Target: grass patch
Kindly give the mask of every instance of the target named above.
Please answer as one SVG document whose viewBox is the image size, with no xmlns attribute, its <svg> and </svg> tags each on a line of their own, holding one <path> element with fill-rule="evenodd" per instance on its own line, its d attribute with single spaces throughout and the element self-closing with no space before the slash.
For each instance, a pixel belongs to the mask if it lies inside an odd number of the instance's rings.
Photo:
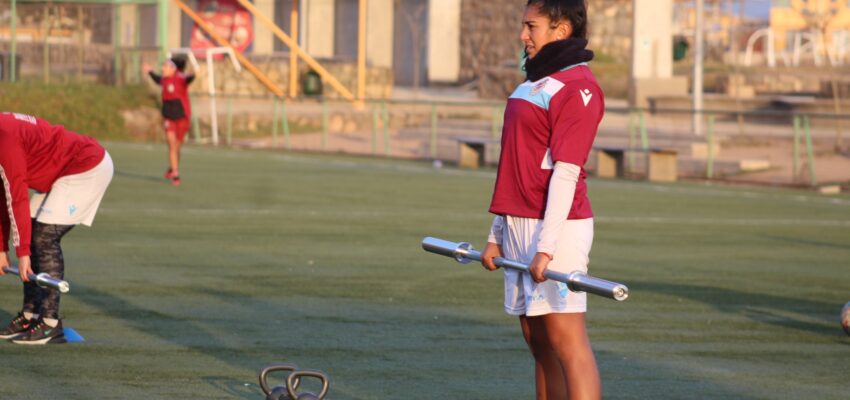
<svg viewBox="0 0 850 400">
<path fill-rule="evenodd" d="M 23 81 L 16 83 L 0 83 L 0 110 L 28 114 L 40 117 L 54 124 L 63 125 L 70 130 L 90 136 L 100 140 L 130 140 L 121 111 L 137 109 L 143 107 L 158 108 L 156 97 L 150 95 L 147 88 L 141 85 L 119 87 L 87 83 L 45 84 L 32 81 Z"/>
</svg>

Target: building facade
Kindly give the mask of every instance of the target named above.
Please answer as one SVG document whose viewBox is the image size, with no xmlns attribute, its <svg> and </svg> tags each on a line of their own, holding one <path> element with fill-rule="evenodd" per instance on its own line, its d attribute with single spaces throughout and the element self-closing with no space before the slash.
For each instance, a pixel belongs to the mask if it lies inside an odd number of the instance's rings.
<svg viewBox="0 0 850 400">
<path fill-rule="evenodd" d="M 460 20 L 462 0 L 367 0 L 366 5 L 366 57 L 369 67 L 392 68 L 397 84 L 409 86 L 441 82 L 457 82 L 460 74 Z M 255 7 L 275 22 L 278 27 L 289 35 L 292 31 L 291 18 L 294 4 L 297 14 L 298 28 L 297 43 L 314 58 L 339 62 L 355 62 L 357 57 L 359 0 L 253 0 Z M 288 47 L 265 26 L 257 21 L 248 20 L 246 26 L 234 27 L 241 8 L 236 0 L 183 0 L 209 21 L 218 21 L 216 29 L 234 43 L 243 44 L 242 39 L 251 41 L 243 46 L 245 53 L 253 56 L 274 55 L 289 52 Z M 194 37 L 200 35 L 193 21 L 174 4 L 169 4 L 168 48 L 195 46 Z"/>
<path fill-rule="evenodd" d="M 775 36 L 777 50 L 781 51 L 790 48 L 793 44 L 798 33 L 805 32 L 813 32 L 822 35 L 825 46 L 831 46 L 835 40 L 850 40 L 845 34 L 850 30 L 850 1 L 846 0 L 773 0 L 770 15 L 770 26 Z"/>
<path fill-rule="evenodd" d="M 392 69 L 397 85 L 406 86 L 465 83 L 480 77 L 482 69 L 509 64 L 516 66 L 521 56 L 522 47 L 519 38 L 522 12 L 528 0 L 366 0 L 366 56 L 368 65 Z M 275 22 L 285 32 L 291 32 L 291 13 L 295 1 L 299 25 L 298 43 L 310 54 L 319 59 L 330 59 L 343 62 L 357 60 L 358 0 L 253 0 L 256 7 Z M 630 48 L 632 0 L 590 0 L 591 45 L 599 54 L 618 61 L 628 61 Z M 251 29 L 252 42 L 246 48 L 247 54 L 266 55 L 287 52 L 288 48 L 260 23 L 253 22 Z M 189 47 L 195 23 L 172 4 L 169 11 L 169 47 Z M 201 11 L 224 8 L 237 0 L 184 0 L 192 8 Z"/>
</svg>

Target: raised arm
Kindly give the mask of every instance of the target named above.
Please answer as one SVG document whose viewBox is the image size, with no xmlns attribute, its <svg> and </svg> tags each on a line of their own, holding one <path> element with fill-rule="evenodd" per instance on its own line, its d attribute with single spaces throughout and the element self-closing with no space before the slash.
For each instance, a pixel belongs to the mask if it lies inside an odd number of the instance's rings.
<svg viewBox="0 0 850 400">
<path fill-rule="evenodd" d="M 152 69 L 150 65 L 146 63 L 145 62 L 142 66 L 143 72 L 147 73 L 152 80 L 157 84 L 161 84 L 161 82 L 162 76 L 155 73 Z"/>
<path fill-rule="evenodd" d="M 148 73 L 150 77 L 155 83 L 160 84 L 161 84 L 161 81 L 162 77 L 152 71 L 148 71 Z"/>
</svg>

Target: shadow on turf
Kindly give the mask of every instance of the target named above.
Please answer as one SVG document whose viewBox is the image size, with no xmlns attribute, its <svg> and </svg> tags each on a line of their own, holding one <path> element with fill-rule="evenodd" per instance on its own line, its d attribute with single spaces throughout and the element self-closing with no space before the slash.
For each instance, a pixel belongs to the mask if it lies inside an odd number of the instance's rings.
<svg viewBox="0 0 850 400">
<path fill-rule="evenodd" d="M 100 311 L 108 317 L 124 321 L 138 331 L 190 349 L 247 370 L 259 370 L 258 365 L 241 357 L 227 355 L 241 353 L 242 349 L 228 345 L 206 332 L 210 327 L 178 317 L 135 305 L 127 299 L 90 287 L 76 284 L 77 295 L 76 299 Z M 198 376 L 199 380 L 225 395 L 247 400 L 262 398 L 262 393 L 258 386 L 251 381 L 257 375 L 250 374 L 241 379 L 219 375 Z M 620 355 L 602 350 L 599 355 L 605 364 L 620 364 L 612 370 L 646 371 L 650 370 L 659 371 L 659 365 L 651 364 L 646 368 L 634 368 L 640 362 L 636 360 L 628 360 Z M 746 399 L 750 398 L 714 382 L 703 381 L 700 387 L 714 398 L 726 398 Z M 220 291 L 189 289 L 194 292 L 219 297 L 230 302 L 249 304 L 256 299 L 231 291 Z M 608 389 L 619 388 L 631 390 L 642 388 L 646 378 L 639 374 L 638 376 L 613 378 Z M 690 388 L 666 388 L 666 395 L 679 389 L 685 394 Z M 12 315 L 0 309 L 0 318 L 11 319 Z M 671 377 L 681 376 L 681 371 L 668 371 Z M 345 395 L 337 386 L 335 393 Z M 280 312 L 280 304 L 274 306 Z"/>
<path fill-rule="evenodd" d="M 830 338 L 836 338 L 842 332 L 838 323 L 838 315 L 841 305 L 817 301 L 793 298 L 714 287 L 682 284 L 664 283 L 653 282 L 634 285 L 633 291 L 647 290 L 668 295 L 685 298 L 707 304 L 724 313 L 742 315 L 756 322 L 812 333 Z M 831 319 L 822 319 L 816 322 L 803 320 L 803 318 L 812 319 L 817 319 L 817 315 L 832 315 L 836 317 Z M 786 315 L 790 313 L 800 314 L 801 318 L 796 318 Z"/>
<path fill-rule="evenodd" d="M 206 327 L 183 318 L 173 316 L 154 310 L 143 308 L 135 305 L 123 298 L 115 296 L 109 293 L 77 284 L 76 289 L 78 294 L 75 298 L 94 308 L 99 310 L 109 317 L 125 321 L 136 330 L 175 344 L 212 357 L 231 365 L 236 365 L 248 370 L 259 370 L 258 364 L 237 356 L 230 357 L 223 354 L 239 354 L 240 348 L 229 346 L 208 332 Z M 248 399 L 255 399 L 261 394 L 256 387 L 247 388 L 240 380 L 226 377 L 211 376 L 202 378 L 212 386 L 229 394 Z M 246 378 L 254 378 L 256 375 L 246 375 Z"/>
</svg>

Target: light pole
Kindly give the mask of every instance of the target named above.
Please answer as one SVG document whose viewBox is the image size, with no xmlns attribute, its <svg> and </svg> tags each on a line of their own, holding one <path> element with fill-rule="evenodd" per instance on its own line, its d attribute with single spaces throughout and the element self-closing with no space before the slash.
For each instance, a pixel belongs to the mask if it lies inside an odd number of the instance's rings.
<svg viewBox="0 0 850 400">
<path fill-rule="evenodd" d="M 695 16 L 696 18 L 694 30 L 694 54 L 693 107 L 694 111 L 693 118 L 693 132 L 695 136 L 702 136 L 702 130 L 703 91 L 703 67 L 704 39 L 703 35 L 704 21 L 704 11 L 703 13 L 704 0 L 695 0 Z"/>
</svg>

